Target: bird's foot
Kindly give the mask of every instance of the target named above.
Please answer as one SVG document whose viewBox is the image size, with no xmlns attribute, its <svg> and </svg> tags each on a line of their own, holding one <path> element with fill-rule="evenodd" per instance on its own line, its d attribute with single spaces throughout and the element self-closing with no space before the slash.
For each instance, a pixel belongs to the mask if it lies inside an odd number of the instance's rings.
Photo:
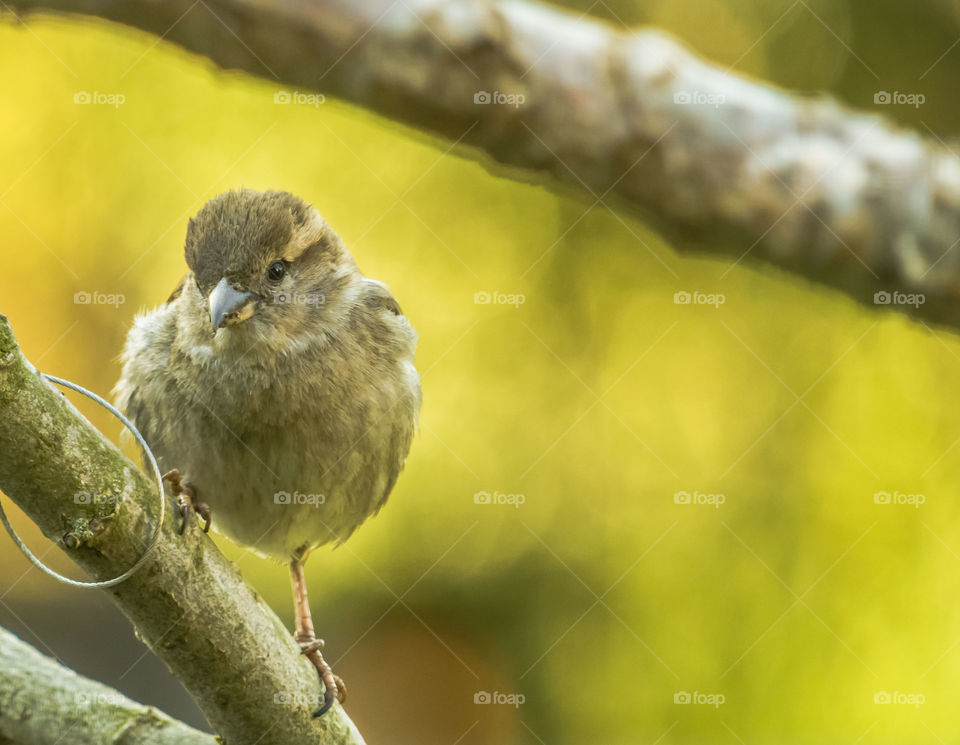
<svg viewBox="0 0 960 745">
<path fill-rule="evenodd" d="M 204 533 L 209 532 L 211 520 L 211 508 L 205 503 L 197 500 L 195 487 L 190 482 L 181 482 L 179 469 L 173 469 L 163 476 L 163 480 L 170 483 L 173 496 L 177 498 L 178 511 L 181 517 L 181 522 L 178 533 L 182 535 L 185 529 L 188 516 L 192 511 L 204 520 Z"/>
<path fill-rule="evenodd" d="M 324 704 L 313 714 L 313 718 L 320 717 L 329 710 L 335 698 L 342 704 L 346 699 L 346 687 L 342 679 L 337 675 L 333 673 L 329 665 L 324 659 L 321 652 L 325 644 L 324 640 L 311 636 L 306 638 L 297 633 L 295 638 L 301 649 L 301 653 L 305 655 L 314 665 L 317 669 L 319 676 L 325 687 Z"/>
</svg>

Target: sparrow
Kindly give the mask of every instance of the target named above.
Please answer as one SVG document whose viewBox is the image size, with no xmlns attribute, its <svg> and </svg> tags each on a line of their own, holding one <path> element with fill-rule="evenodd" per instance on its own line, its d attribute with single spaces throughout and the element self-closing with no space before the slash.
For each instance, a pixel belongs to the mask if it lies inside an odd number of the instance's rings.
<svg viewBox="0 0 960 745">
<path fill-rule="evenodd" d="M 188 223 L 185 245 L 187 272 L 165 304 L 135 317 L 122 355 L 122 375 L 114 391 L 117 405 L 142 433 L 180 501 L 182 534 L 190 510 L 228 538 L 289 565 L 296 618 L 295 639 L 317 670 L 326 690 L 319 717 L 346 691 L 323 658 L 310 613 L 303 565 L 313 550 L 326 544 L 341 544 L 387 501 L 410 449 L 421 400 L 419 375 L 413 363 L 417 336 L 385 284 L 363 276 L 340 238 L 312 206 L 289 192 L 240 189 L 215 196 Z"/>
</svg>

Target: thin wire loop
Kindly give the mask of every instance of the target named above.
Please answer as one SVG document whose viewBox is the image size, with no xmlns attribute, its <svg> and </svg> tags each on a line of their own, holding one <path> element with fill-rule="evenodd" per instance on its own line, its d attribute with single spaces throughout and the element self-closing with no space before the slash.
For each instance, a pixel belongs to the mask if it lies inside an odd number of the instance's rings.
<svg viewBox="0 0 960 745">
<path fill-rule="evenodd" d="M 132 576 L 145 562 L 159 541 L 165 516 L 165 494 L 159 465 L 144 438 L 136 428 L 121 412 L 100 396 L 70 381 L 50 375 L 39 373 L 47 380 L 75 391 L 98 403 L 117 417 L 134 436 L 147 456 L 157 481 L 158 491 L 160 498 L 160 514 L 156 529 L 150 543 L 141 556 L 128 570 L 113 579 L 89 582 L 77 581 L 56 572 L 45 565 L 29 550 L 12 526 L 0 502 L 0 519 L 7 532 L 26 557 L 38 568 L 50 576 L 67 585 L 85 588 L 103 588 L 117 585 Z"/>
</svg>

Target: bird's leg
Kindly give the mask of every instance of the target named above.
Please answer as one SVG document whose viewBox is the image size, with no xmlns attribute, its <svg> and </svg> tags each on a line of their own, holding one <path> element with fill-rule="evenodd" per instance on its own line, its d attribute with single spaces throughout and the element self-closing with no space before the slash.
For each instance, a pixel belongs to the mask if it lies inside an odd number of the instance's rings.
<svg viewBox="0 0 960 745">
<path fill-rule="evenodd" d="M 201 517 L 204 521 L 204 533 L 209 532 L 211 520 L 211 510 L 208 504 L 196 500 L 196 490 L 190 482 L 181 482 L 179 470 L 173 469 L 163 476 L 163 480 L 170 483 L 173 496 L 178 499 L 178 509 L 182 519 L 178 532 L 182 535 L 184 531 L 188 515 L 192 511 Z"/>
<path fill-rule="evenodd" d="M 301 648 L 302 653 L 311 661 L 316 668 L 325 688 L 324 703 L 312 716 L 317 717 L 323 715 L 332 705 L 335 697 L 342 703 L 346 700 L 346 689 L 341 678 L 333 673 L 330 667 L 323 658 L 321 651 L 325 641 L 316 638 L 309 606 L 303 566 L 305 556 L 301 554 L 291 560 L 290 567 L 296 619 L 295 639 Z"/>
</svg>

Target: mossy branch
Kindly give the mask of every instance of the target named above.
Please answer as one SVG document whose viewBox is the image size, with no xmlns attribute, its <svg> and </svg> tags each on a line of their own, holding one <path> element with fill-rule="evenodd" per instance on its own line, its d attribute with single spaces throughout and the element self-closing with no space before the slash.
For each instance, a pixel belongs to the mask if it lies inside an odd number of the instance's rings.
<svg viewBox="0 0 960 745">
<path fill-rule="evenodd" d="M 0 742 L 29 743 L 33 745 L 120 745 L 127 742 L 142 745 L 218 745 L 214 737 L 175 720 L 151 707 L 132 701 L 113 689 L 83 677 L 40 653 L 8 631 L 0 629 Z"/>
<path fill-rule="evenodd" d="M 166 664 L 191 693 L 216 732 L 230 745 L 358 745 L 364 741 L 339 704 L 319 720 L 311 717 L 323 692 L 314 667 L 300 654 L 290 632 L 192 520 L 184 535 L 176 535 L 175 510 L 170 508 L 159 541 L 150 558 L 133 577 L 107 590 L 135 627 L 139 636 Z M 108 441 L 22 356 L 7 318 L 0 314 L 0 488 L 93 579 L 102 580 L 119 575 L 141 555 L 155 527 L 160 508 L 155 483 Z M 94 495 L 97 499 L 77 499 L 77 494 Z"/>
</svg>

